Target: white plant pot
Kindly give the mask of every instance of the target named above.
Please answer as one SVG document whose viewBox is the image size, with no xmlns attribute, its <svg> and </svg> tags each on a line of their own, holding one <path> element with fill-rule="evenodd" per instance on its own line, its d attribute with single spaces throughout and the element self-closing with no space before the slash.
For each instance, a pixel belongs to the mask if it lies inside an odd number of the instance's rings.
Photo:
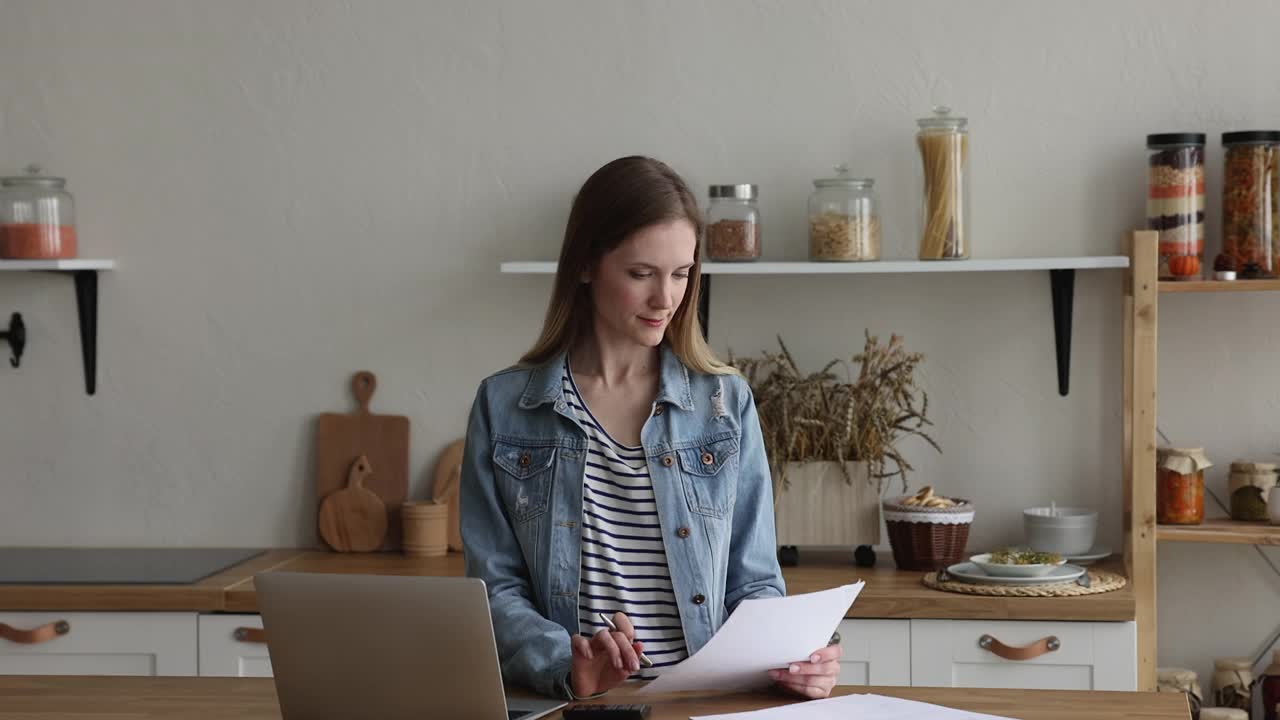
<svg viewBox="0 0 1280 720">
<path fill-rule="evenodd" d="M 842 546 L 877 545 L 880 540 L 880 502 L 876 487 L 869 479 L 869 470 L 864 462 L 845 463 L 851 482 L 847 482 L 837 462 L 811 462 L 807 463 L 789 463 L 787 469 L 789 488 L 779 491 L 775 499 L 775 521 L 778 544 L 800 546 Z"/>
</svg>

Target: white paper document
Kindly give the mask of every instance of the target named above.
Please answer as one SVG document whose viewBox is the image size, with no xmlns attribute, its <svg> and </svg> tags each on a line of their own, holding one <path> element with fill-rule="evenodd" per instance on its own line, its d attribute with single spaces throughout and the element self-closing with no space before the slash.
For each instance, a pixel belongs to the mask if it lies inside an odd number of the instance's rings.
<svg viewBox="0 0 1280 720">
<path fill-rule="evenodd" d="M 1000 716 L 976 713 L 925 703 L 871 694 L 853 694 L 828 699 L 800 702 L 774 708 L 746 712 L 694 717 L 690 720 L 847 720 L 852 717 L 861 720 L 1008 720 Z"/>
<path fill-rule="evenodd" d="M 787 667 L 791 663 L 805 661 L 815 651 L 826 645 L 865 584 L 860 582 L 824 591 L 784 597 L 743 600 L 707 644 L 686 660 L 663 671 L 661 675 L 637 692 L 643 694 L 705 690 L 735 691 L 764 687 L 772 682 L 767 670 Z"/>
</svg>

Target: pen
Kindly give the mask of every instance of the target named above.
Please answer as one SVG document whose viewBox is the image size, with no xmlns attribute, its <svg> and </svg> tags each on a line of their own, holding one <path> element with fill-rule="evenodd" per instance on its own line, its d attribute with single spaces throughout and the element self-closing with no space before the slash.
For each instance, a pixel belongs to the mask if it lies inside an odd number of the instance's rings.
<svg viewBox="0 0 1280 720">
<path fill-rule="evenodd" d="M 601 619 L 611 630 L 616 632 L 618 629 L 612 620 L 608 616 L 603 613 L 598 613 L 598 615 Z M 653 666 L 652 661 L 647 658 L 643 653 L 639 653 L 639 661 L 643 667 L 649 668 Z"/>
</svg>

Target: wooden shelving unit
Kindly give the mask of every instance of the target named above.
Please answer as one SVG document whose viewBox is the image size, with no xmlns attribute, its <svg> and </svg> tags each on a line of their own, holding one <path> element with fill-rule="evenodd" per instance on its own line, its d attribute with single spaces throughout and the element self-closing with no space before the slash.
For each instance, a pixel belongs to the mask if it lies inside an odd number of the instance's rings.
<svg viewBox="0 0 1280 720">
<path fill-rule="evenodd" d="M 1280 290 L 1280 280 L 1274 279 L 1260 279 L 1254 280 L 1219 281 L 1159 281 L 1159 293 L 1191 293 L 1275 291 Z"/>
<path fill-rule="evenodd" d="M 1160 294 L 1280 291 L 1280 280 L 1192 281 L 1158 281 L 1158 233 L 1151 231 L 1132 232 L 1130 273 L 1125 295 L 1124 319 L 1124 383 L 1125 563 L 1135 594 L 1138 648 L 1139 690 L 1154 690 L 1157 641 L 1156 595 L 1157 542 L 1194 542 L 1256 546 L 1280 546 L 1280 528 L 1267 523 L 1212 519 L 1195 526 L 1159 525 L 1156 521 L 1156 478 L 1157 337 Z"/>
<path fill-rule="evenodd" d="M 1264 522 L 1247 522 L 1224 519 L 1205 520 L 1201 525 L 1157 525 L 1157 541 L 1167 541 L 1280 546 L 1280 526 L 1274 526 Z"/>
</svg>

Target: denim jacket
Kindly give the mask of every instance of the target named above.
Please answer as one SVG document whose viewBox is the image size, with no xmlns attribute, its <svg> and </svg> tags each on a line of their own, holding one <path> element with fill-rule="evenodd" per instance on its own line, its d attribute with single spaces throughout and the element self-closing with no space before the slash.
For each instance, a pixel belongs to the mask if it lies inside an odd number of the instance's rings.
<svg viewBox="0 0 1280 720">
<path fill-rule="evenodd" d="M 461 523 L 467 576 L 481 578 L 486 584 L 502 672 L 506 683 L 523 685 L 545 695 L 565 696 L 572 661 L 570 635 L 577 632 L 583 485 L 587 439 L 562 396 L 563 355 L 541 367 L 506 369 L 482 381 L 470 413 L 461 474 Z M 661 347 L 660 381 L 655 410 L 642 427 L 641 439 L 652 481 L 670 574 L 689 654 L 703 647 L 741 600 L 785 595 L 785 587 L 777 561 L 771 480 L 754 401 L 746 381 L 738 375 L 708 375 L 689 371 L 665 343 Z"/>
</svg>

